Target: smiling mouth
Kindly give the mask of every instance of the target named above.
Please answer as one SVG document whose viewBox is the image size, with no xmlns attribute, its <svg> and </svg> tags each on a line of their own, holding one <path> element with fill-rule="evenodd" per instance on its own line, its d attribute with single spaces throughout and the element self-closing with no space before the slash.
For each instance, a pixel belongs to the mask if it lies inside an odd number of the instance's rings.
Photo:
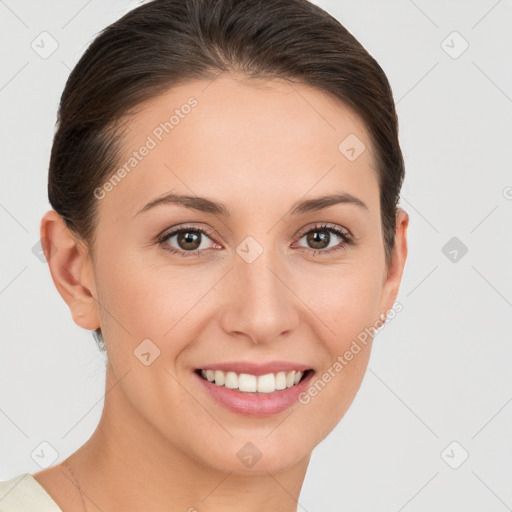
<svg viewBox="0 0 512 512">
<path fill-rule="evenodd" d="M 202 378 L 220 387 L 224 387 L 245 393 L 271 393 L 293 387 L 303 380 L 313 370 L 299 371 L 294 370 L 286 372 L 284 371 L 257 376 L 249 373 L 238 373 L 230 371 L 226 372 L 219 370 L 210 370 L 198 369 L 194 371 Z"/>
</svg>

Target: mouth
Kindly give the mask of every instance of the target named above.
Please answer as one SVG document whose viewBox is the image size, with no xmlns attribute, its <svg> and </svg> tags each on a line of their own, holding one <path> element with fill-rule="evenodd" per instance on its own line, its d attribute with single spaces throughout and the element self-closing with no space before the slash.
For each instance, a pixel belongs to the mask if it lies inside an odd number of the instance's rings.
<svg viewBox="0 0 512 512">
<path fill-rule="evenodd" d="M 299 365 L 293 370 L 291 364 L 258 366 L 246 364 L 242 365 L 224 364 L 224 369 L 208 368 L 199 368 L 194 371 L 199 386 L 207 399 L 212 401 L 216 406 L 220 406 L 230 411 L 247 416 L 260 417 L 268 417 L 280 413 L 298 402 L 299 396 L 307 389 L 314 373 L 313 369 Z M 235 365 L 240 372 L 233 371 Z M 269 366 L 278 371 L 271 372 Z"/>
<path fill-rule="evenodd" d="M 231 371 L 197 369 L 195 371 L 202 379 L 214 384 L 219 387 L 223 387 L 244 393 L 270 394 L 296 386 L 314 370 L 311 369 L 303 371 L 298 370 L 286 371 L 281 371 L 274 373 L 269 373 L 262 375 L 256 375 L 248 373 L 238 373 Z"/>
</svg>

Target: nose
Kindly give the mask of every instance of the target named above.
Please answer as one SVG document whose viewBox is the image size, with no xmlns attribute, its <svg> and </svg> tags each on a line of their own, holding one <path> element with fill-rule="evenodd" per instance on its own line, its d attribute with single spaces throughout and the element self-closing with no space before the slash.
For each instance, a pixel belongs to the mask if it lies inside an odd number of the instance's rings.
<svg viewBox="0 0 512 512">
<path fill-rule="evenodd" d="M 272 256 L 270 251 L 264 250 L 256 260 L 249 263 L 237 255 L 235 257 L 234 267 L 225 283 L 221 323 L 223 328 L 229 335 L 247 339 L 256 344 L 267 344 L 278 340 L 280 336 L 293 332 L 299 324 L 299 312 L 298 305 L 300 301 L 293 290 L 293 285 L 290 273 L 283 262 Z"/>
</svg>

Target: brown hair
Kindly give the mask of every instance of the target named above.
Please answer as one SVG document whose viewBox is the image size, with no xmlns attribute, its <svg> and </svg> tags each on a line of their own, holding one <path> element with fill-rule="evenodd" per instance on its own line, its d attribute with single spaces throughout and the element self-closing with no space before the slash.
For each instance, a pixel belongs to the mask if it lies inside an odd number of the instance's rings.
<svg viewBox="0 0 512 512">
<path fill-rule="evenodd" d="M 376 61 L 348 31 L 332 16 L 307 0 L 153 0 L 131 11 L 99 33 L 70 74 L 61 98 L 49 166 L 48 194 L 51 205 L 63 218 L 70 229 L 93 253 L 97 206 L 97 200 L 93 191 L 111 177 L 119 162 L 118 148 L 123 132 L 124 120 L 136 106 L 177 84 L 195 79 L 212 79 L 221 72 L 238 74 L 251 78 L 283 78 L 313 86 L 332 95 L 353 109 L 363 121 L 369 133 L 376 161 L 380 193 L 382 226 L 386 263 L 389 264 L 394 243 L 396 210 L 404 175 L 404 163 L 398 139 L 398 123 L 391 88 L 384 72 Z"/>
</svg>

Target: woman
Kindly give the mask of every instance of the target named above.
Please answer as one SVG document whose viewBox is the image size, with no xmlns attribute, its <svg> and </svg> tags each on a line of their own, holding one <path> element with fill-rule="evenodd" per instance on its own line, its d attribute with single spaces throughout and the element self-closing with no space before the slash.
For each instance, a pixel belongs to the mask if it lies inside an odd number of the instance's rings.
<svg viewBox="0 0 512 512">
<path fill-rule="evenodd" d="M 62 96 L 50 163 L 48 192 L 52 208 L 41 220 L 41 236 L 53 281 L 80 327 L 91 330 L 107 357 L 106 393 L 102 418 L 91 438 L 63 462 L 31 475 L 26 473 L 2 484 L 0 511 L 37 509 L 54 512 L 113 511 L 295 511 L 312 451 L 348 411 L 364 376 L 375 331 L 394 310 L 407 252 L 408 213 L 397 207 L 404 170 L 392 93 L 383 70 L 345 28 L 325 11 L 305 0 L 155 0 L 137 8 L 105 29 L 92 43 L 70 75 Z"/>
</svg>

